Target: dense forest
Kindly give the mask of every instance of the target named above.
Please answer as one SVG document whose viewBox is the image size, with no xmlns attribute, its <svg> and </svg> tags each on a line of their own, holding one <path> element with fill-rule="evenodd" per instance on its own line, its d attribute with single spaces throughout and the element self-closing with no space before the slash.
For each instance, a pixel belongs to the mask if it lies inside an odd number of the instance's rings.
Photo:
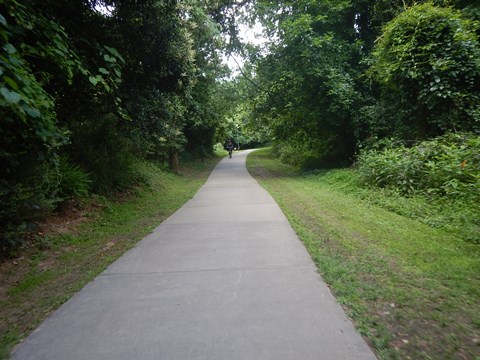
<svg viewBox="0 0 480 360">
<path fill-rule="evenodd" d="M 149 161 L 176 172 L 180 158 L 207 156 L 229 136 L 238 144 L 271 143 L 283 161 L 307 167 L 320 167 L 359 164 L 367 181 L 381 187 L 394 183 L 407 193 L 418 188 L 477 201 L 480 184 L 480 24 L 480 4 L 475 0 L 402 1 L 398 0 L 245 0 L 140 0 L 90 0 L 32 1 L 0 0 L 0 32 L 2 39 L 0 62 L 0 88 L 1 136 L 0 221 L 2 250 L 22 242 L 34 219 L 71 198 L 123 189 L 143 180 L 138 164 Z M 241 44 L 238 24 L 250 26 L 261 22 L 267 42 L 263 45 Z M 246 59 L 237 76 L 231 76 L 221 57 L 232 52 Z"/>
<path fill-rule="evenodd" d="M 224 126 L 223 115 L 228 109 L 222 102 L 222 80 L 227 74 L 227 67 L 221 63 L 221 53 L 232 47 L 236 40 L 235 17 L 238 7 L 233 1 L 98 1 L 94 0 L 34 1 L 1 0 L 0 32 L 2 39 L 0 62 L 1 159 L 0 202 L 1 247 L 5 249 L 22 241 L 37 216 L 53 209 L 66 200 L 91 193 L 105 193 L 128 187 L 143 179 L 137 164 L 148 160 L 177 172 L 180 152 L 203 157 L 212 153 L 214 144 L 227 136 L 228 127 Z"/>
<path fill-rule="evenodd" d="M 477 1 L 437 2 L 368 1 L 362 0 L 332 1 L 257 1 L 255 14 L 260 18 L 271 40 L 267 49 L 259 49 L 250 53 L 255 67 L 256 95 L 251 99 L 252 117 L 281 148 L 285 158 L 301 156 L 306 161 L 336 165 L 340 162 L 351 162 L 358 147 L 371 145 L 380 139 L 394 138 L 412 142 L 445 134 L 450 131 L 466 131 L 477 132 L 480 128 L 479 106 L 480 102 L 479 33 L 478 21 L 480 6 Z"/>
</svg>

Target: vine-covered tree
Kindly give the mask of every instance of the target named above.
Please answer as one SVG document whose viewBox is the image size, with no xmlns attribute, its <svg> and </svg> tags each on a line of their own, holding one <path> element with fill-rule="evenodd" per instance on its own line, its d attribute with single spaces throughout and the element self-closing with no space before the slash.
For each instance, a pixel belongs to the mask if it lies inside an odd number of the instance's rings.
<svg viewBox="0 0 480 360">
<path fill-rule="evenodd" d="M 376 45 L 373 54 L 374 63 L 371 69 L 373 77 L 383 86 L 384 102 L 393 102 L 389 108 L 396 108 L 406 136 L 422 138 L 441 134 L 448 130 L 480 131 L 480 46 L 475 31 L 475 24 L 470 20 L 463 18 L 461 12 L 448 8 L 440 8 L 429 3 L 413 6 L 388 23 Z"/>
<path fill-rule="evenodd" d="M 417 6 L 414 1 L 353 0 L 341 1 L 256 1 L 256 15 L 264 24 L 266 36 L 270 37 L 271 43 L 266 51 L 254 61 L 256 86 L 251 87 L 256 100 L 252 109 L 254 122 L 258 128 L 268 128 L 284 159 L 313 166 L 329 163 L 337 164 L 354 159 L 354 153 L 361 144 L 370 143 L 382 137 L 394 136 L 408 141 L 442 134 L 451 130 L 478 131 L 479 89 L 478 65 L 480 61 L 478 41 L 478 16 L 480 4 L 470 1 L 451 1 L 457 8 L 448 7 L 446 1 L 426 2 Z"/>
</svg>

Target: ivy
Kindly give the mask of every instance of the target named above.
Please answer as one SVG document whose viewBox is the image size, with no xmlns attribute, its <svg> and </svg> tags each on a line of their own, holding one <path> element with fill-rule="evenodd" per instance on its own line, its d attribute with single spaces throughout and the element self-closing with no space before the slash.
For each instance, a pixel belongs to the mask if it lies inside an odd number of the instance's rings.
<svg viewBox="0 0 480 360">
<path fill-rule="evenodd" d="M 473 130 L 480 130 L 479 104 L 480 100 L 480 46 L 475 30 L 478 25 L 474 21 L 463 18 L 460 11 L 449 8 L 437 7 L 430 3 L 412 6 L 386 25 L 373 53 L 374 63 L 370 70 L 372 77 L 382 85 L 386 92 L 396 92 L 397 100 L 403 96 L 407 96 L 407 117 L 403 120 L 409 122 L 408 117 L 416 119 L 417 136 L 423 137 L 454 129 Z"/>
</svg>

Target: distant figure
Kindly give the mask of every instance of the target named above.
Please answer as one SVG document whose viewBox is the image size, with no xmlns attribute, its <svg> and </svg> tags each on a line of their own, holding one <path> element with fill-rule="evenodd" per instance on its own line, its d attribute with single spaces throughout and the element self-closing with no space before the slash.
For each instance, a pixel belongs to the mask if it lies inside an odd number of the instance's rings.
<svg viewBox="0 0 480 360">
<path fill-rule="evenodd" d="M 230 158 L 232 158 L 232 154 L 234 147 L 234 146 L 231 140 L 229 139 L 226 145 L 226 149 L 228 152 Z"/>
</svg>

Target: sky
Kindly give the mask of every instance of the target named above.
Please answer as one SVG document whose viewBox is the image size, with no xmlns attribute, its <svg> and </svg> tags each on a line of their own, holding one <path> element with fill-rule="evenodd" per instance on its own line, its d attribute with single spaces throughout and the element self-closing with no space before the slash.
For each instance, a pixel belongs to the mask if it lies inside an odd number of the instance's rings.
<svg viewBox="0 0 480 360">
<path fill-rule="evenodd" d="M 257 45 L 261 45 L 267 42 L 267 39 L 262 36 L 263 27 L 258 21 L 252 28 L 246 25 L 240 24 L 239 28 L 240 34 L 239 33 L 240 38 L 243 42 L 252 44 Z M 228 65 L 234 74 L 232 75 L 234 76 L 239 74 L 238 67 L 237 63 L 231 57 L 234 55 L 231 55 L 230 58 L 224 57 L 223 62 Z M 238 54 L 235 58 L 239 65 L 243 67 L 244 61 Z"/>
<path fill-rule="evenodd" d="M 267 42 L 267 39 L 262 36 L 262 32 L 263 28 L 259 22 L 256 22 L 253 27 L 248 26 L 244 24 L 240 24 L 239 27 L 240 35 L 239 33 L 240 38 L 243 42 L 252 44 L 257 45 L 261 45 Z M 239 55 L 235 56 L 235 60 L 233 59 L 234 55 L 230 55 L 229 57 L 223 55 L 223 63 L 227 65 L 233 73 L 232 76 L 235 76 L 239 74 L 238 65 L 243 66 L 244 61 Z M 100 3 L 95 5 L 95 9 L 105 15 L 111 15 L 113 7 L 104 5 Z"/>
</svg>

